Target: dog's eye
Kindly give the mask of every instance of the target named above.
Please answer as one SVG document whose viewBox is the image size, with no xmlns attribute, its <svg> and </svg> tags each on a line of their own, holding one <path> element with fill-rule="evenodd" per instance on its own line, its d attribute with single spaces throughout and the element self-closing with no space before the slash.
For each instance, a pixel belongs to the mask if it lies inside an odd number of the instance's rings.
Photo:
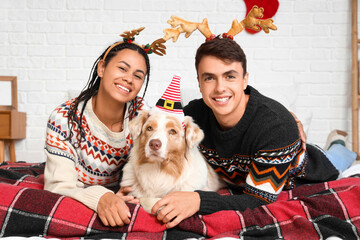
<svg viewBox="0 0 360 240">
<path fill-rule="evenodd" d="M 169 131 L 170 136 L 171 135 L 175 135 L 177 133 L 176 130 L 172 129 Z"/>
<path fill-rule="evenodd" d="M 153 130 L 152 126 L 148 126 L 147 129 L 148 131 L 152 131 Z"/>
</svg>

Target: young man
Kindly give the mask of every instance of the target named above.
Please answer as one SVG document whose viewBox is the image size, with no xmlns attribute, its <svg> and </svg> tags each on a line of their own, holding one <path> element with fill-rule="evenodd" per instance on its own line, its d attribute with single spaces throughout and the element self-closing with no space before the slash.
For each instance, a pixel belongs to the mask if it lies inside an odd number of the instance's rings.
<svg viewBox="0 0 360 240">
<path fill-rule="evenodd" d="M 170 228 L 176 225 L 184 219 L 196 213 L 207 214 L 222 210 L 238 210 L 242 211 L 248 208 L 252 209 L 276 201 L 278 195 L 284 189 L 290 189 L 301 184 L 335 180 L 339 173 L 324 154 L 322 150 L 311 145 L 307 145 L 307 152 L 303 149 L 296 121 L 289 111 L 279 103 L 262 95 L 255 89 L 247 84 L 249 76 L 246 70 L 246 57 L 243 51 L 235 41 L 225 38 L 216 38 L 202 44 L 197 51 L 195 64 L 198 76 L 198 83 L 203 98 L 190 102 L 184 109 L 185 114 L 193 117 L 195 121 L 205 133 L 205 137 L 199 147 L 206 159 L 216 171 L 229 185 L 233 190 L 234 195 L 228 196 L 222 196 L 217 193 L 201 191 L 191 192 L 174 192 L 163 198 L 154 205 L 152 212 Z"/>
</svg>

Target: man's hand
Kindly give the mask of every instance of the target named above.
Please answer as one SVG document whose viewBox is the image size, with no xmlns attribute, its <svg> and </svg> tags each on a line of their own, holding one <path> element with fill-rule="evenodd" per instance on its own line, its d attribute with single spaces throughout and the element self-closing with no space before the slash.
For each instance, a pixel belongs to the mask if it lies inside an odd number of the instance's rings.
<svg viewBox="0 0 360 240">
<path fill-rule="evenodd" d="M 109 225 L 113 227 L 118 226 L 122 226 L 125 224 L 129 224 L 131 215 L 128 207 L 123 199 L 115 194 L 110 192 L 104 194 L 100 199 L 97 207 L 97 211 L 98 215 L 105 226 L 109 226 Z"/>
<path fill-rule="evenodd" d="M 179 224 L 183 220 L 193 215 L 200 210 L 200 197 L 198 193 L 194 192 L 174 192 L 169 194 L 157 202 L 153 207 L 151 213 L 157 215 L 157 219 L 165 223 L 167 228 L 171 228 Z"/>
<path fill-rule="evenodd" d="M 303 128 L 303 126 L 301 122 L 293 112 L 290 112 L 294 118 L 297 124 L 301 140 L 302 140 L 302 147 L 305 151 L 306 149 L 306 134 Z"/>
</svg>

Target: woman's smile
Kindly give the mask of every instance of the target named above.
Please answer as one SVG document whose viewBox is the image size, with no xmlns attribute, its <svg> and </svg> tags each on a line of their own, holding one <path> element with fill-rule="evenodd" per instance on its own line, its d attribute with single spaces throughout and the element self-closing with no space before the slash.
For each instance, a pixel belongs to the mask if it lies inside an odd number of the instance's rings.
<svg viewBox="0 0 360 240">
<path fill-rule="evenodd" d="M 119 84 L 115 84 L 115 85 L 120 91 L 121 92 L 126 93 L 126 94 L 130 92 L 131 90 L 128 88 L 124 86 Z"/>
</svg>

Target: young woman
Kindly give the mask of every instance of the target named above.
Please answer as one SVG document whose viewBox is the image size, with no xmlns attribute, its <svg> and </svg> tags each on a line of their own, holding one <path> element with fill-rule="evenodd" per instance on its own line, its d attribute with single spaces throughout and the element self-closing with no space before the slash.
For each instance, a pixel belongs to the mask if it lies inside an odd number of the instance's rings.
<svg viewBox="0 0 360 240">
<path fill-rule="evenodd" d="M 61 194 L 75 199 L 97 212 L 105 226 L 121 226 L 129 223 L 130 213 L 125 201 L 137 202 L 130 196 L 124 196 L 129 189 L 118 191 L 119 181 L 122 169 L 127 160 L 128 152 L 132 143 L 129 133 L 128 126 L 129 121 L 134 117 L 137 111 L 143 108 L 142 98 L 137 96 L 143 84 L 145 84 L 145 94 L 148 84 L 150 72 L 150 65 L 148 56 L 144 49 L 133 43 L 124 42 L 113 44 L 95 61 L 87 85 L 77 98 L 66 102 L 55 109 L 50 116 L 47 126 L 47 137 L 45 147 L 47 158 L 45 170 L 45 189 L 55 193 Z"/>
</svg>

